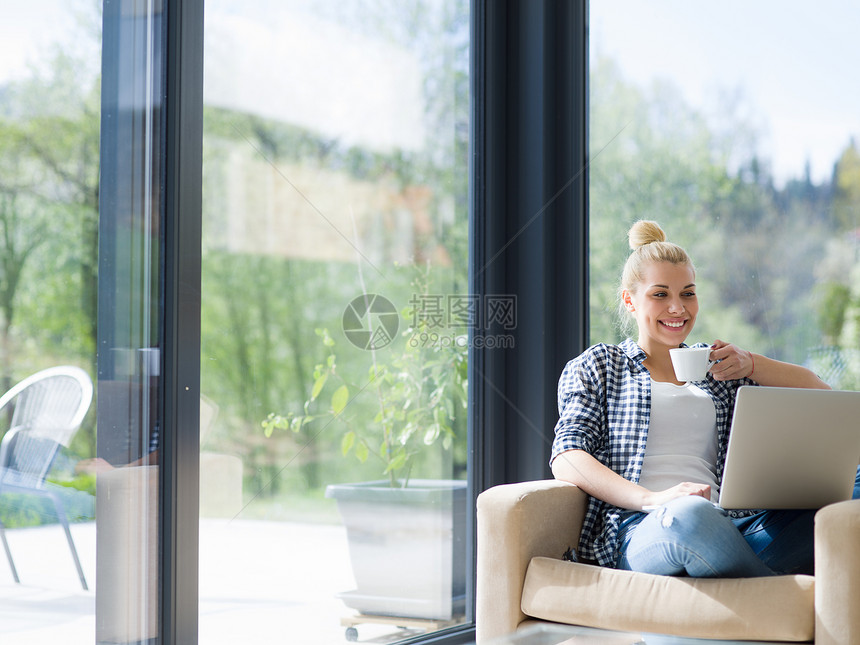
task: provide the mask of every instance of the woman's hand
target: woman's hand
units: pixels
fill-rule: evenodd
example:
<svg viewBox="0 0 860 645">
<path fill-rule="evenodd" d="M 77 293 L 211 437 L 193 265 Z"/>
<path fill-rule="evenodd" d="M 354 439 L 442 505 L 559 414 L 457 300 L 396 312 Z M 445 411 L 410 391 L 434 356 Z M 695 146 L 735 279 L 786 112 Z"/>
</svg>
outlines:
<svg viewBox="0 0 860 645">
<path fill-rule="evenodd" d="M 713 344 L 710 359 L 717 362 L 709 370 L 717 381 L 737 380 L 751 376 L 755 369 L 755 360 L 751 352 L 720 340 L 715 340 Z"/>
<path fill-rule="evenodd" d="M 643 510 L 648 507 L 660 506 L 678 497 L 691 496 L 700 496 L 710 501 L 711 495 L 711 487 L 705 484 L 690 482 L 683 482 L 673 487 L 662 491 L 652 492 L 645 496 L 643 503 Z"/>
<path fill-rule="evenodd" d="M 105 460 L 101 458 L 82 459 L 76 464 L 75 471 L 76 473 L 89 474 L 100 474 L 114 469 L 115 467 Z"/>
</svg>

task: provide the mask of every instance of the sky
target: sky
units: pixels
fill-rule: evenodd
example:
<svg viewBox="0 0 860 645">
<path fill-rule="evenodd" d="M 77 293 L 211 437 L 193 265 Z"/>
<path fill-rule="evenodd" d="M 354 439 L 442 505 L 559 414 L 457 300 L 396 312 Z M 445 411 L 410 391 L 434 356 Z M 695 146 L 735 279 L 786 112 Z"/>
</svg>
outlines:
<svg viewBox="0 0 860 645">
<path fill-rule="evenodd" d="M 762 151 L 769 159 L 777 184 L 788 178 L 802 178 L 807 159 L 814 182 L 830 179 L 834 163 L 854 135 L 860 137 L 860 86 L 856 81 L 860 63 L 860 0 L 817 0 L 813 2 L 793 0 L 723 0 L 712 2 L 697 0 L 591 0 L 590 31 L 591 54 L 607 55 L 618 62 L 626 79 L 644 88 L 656 79 L 673 81 L 691 105 L 707 113 L 719 92 L 740 92 L 764 130 Z"/>
<path fill-rule="evenodd" d="M 347 145 L 356 145 L 382 152 L 398 149 L 410 151 L 420 149 L 425 143 L 421 66 L 416 53 L 311 15 L 282 0 L 269 7 L 269 2 L 245 2 L 237 12 L 234 2 L 208 2 L 206 14 L 204 100 L 207 105 L 228 108 L 302 126 L 323 133 Z"/>
<path fill-rule="evenodd" d="M 33 76 L 34 72 L 42 73 L 58 49 L 73 56 L 78 60 L 86 62 L 85 74 L 96 76 L 101 68 L 99 34 L 100 27 L 99 0 L 0 0 L 0 85 Z"/>
<path fill-rule="evenodd" d="M 38 0 L 16 1 L 7 0 L 0 5 L 0 83 L 24 77 L 28 74 L 30 64 L 36 63 L 44 58 L 45 53 L 53 43 L 69 41 L 69 33 L 76 23 L 69 3 L 58 0 Z M 87 4 L 80 1 L 74 4 Z"/>
<path fill-rule="evenodd" d="M 715 0 L 591 0 L 590 31 L 592 53 L 614 57 L 628 80 L 645 88 L 655 79 L 670 80 L 678 86 L 690 104 L 707 112 L 719 92 L 741 92 L 763 133 L 762 150 L 778 183 L 792 177 L 802 177 L 808 160 L 814 181 L 828 180 L 834 163 L 853 135 L 860 137 L 860 86 L 855 79 L 860 66 L 860 45 L 856 39 L 860 26 L 860 0 Z M 90 8 L 94 0 L 32 0 L 3 3 L 0 7 L 0 83 L 27 75 L 29 64 L 40 61 L 52 42 L 74 43 L 74 4 Z"/>
</svg>

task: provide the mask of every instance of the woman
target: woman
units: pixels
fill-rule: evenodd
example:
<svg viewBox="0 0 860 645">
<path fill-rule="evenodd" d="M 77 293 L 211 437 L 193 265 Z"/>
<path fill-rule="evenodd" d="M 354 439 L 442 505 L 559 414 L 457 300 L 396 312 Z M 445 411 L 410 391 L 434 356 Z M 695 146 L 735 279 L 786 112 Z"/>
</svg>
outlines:
<svg viewBox="0 0 860 645">
<path fill-rule="evenodd" d="M 676 380 L 668 349 L 682 345 L 693 329 L 698 311 L 694 266 L 684 249 L 667 241 L 663 230 L 654 222 L 639 221 L 628 232 L 632 251 L 622 273 L 620 300 L 622 313 L 632 317 L 638 328 L 638 343 L 629 339 L 618 345 L 597 344 L 567 364 L 559 380 L 559 420 L 555 430 L 551 465 L 555 478 L 576 484 L 590 495 L 577 556 L 601 565 L 659 574 L 701 577 L 741 577 L 803 572 L 813 572 L 813 511 L 729 512 L 714 506 L 724 464 L 730 422 L 737 389 L 743 385 L 828 388 L 815 374 L 803 367 L 770 359 L 717 339 L 711 346 L 712 365 L 706 380 L 689 385 Z"/>
</svg>

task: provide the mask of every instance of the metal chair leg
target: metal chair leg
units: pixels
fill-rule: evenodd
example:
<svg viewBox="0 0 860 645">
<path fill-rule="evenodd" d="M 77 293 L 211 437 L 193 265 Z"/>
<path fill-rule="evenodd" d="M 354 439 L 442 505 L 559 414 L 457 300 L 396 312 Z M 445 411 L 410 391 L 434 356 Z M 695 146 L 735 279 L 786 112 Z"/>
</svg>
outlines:
<svg viewBox="0 0 860 645">
<path fill-rule="evenodd" d="M 88 587 L 76 549 L 73 541 L 68 523 L 64 520 L 63 524 L 67 539 L 83 590 L 87 591 Z"/>
<path fill-rule="evenodd" d="M 59 498 L 55 495 L 51 495 L 51 498 L 54 503 L 55 508 L 58 518 L 62 524 L 66 535 L 67 540 L 83 590 L 88 590 L 88 587 L 79 558 L 71 533 L 69 525 L 63 505 Z"/>
<path fill-rule="evenodd" d="M 0 539 L 2 542 L 11 571 L 15 582 L 20 584 L 20 581 L 17 570 L 14 563 L 5 533 L 5 528 L 1 521 L 0 523 Z"/>
</svg>

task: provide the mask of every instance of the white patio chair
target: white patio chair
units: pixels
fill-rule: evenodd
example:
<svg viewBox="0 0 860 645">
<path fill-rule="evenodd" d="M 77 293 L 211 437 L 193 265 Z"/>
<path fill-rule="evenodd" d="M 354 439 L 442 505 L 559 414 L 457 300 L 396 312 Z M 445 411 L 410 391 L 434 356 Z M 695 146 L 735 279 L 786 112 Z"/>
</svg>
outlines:
<svg viewBox="0 0 860 645">
<path fill-rule="evenodd" d="M 72 365 L 46 369 L 30 376 L 13 387 L 0 398 L 0 421 L 8 414 L 7 406 L 14 403 L 10 425 L 0 443 L 0 494 L 31 494 L 49 498 L 53 503 L 58 518 L 63 527 L 83 589 L 88 590 L 86 581 L 72 537 L 62 499 L 47 485 L 46 477 L 61 446 L 67 447 L 80 426 L 91 404 L 93 393 L 92 381 L 85 371 Z M 0 520 L 0 537 L 15 580 L 20 582 L 5 534 L 5 528 Z"/>
</svg>

